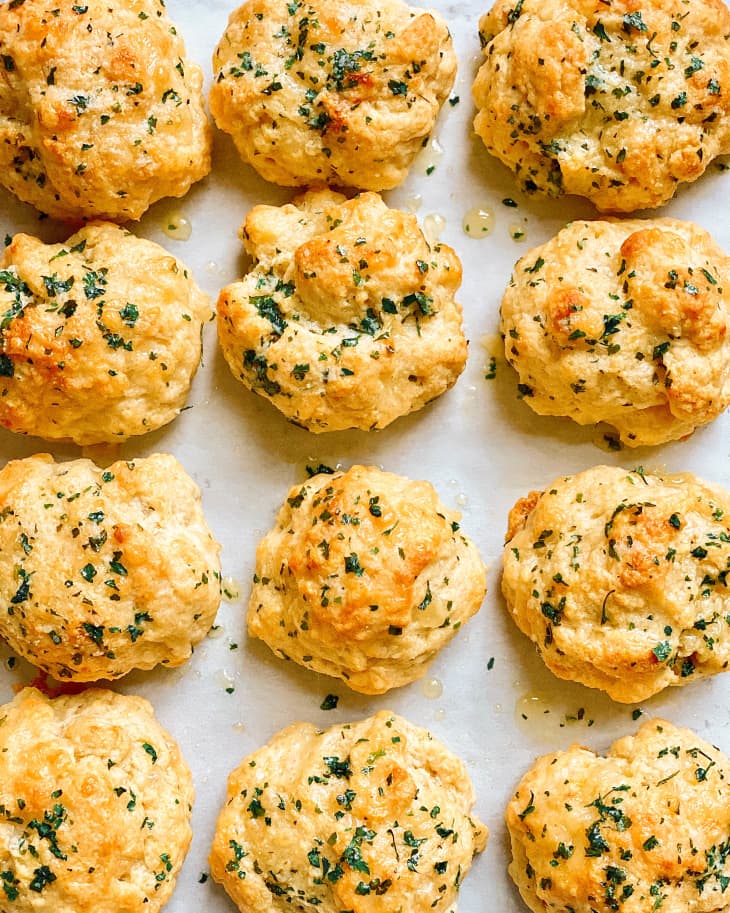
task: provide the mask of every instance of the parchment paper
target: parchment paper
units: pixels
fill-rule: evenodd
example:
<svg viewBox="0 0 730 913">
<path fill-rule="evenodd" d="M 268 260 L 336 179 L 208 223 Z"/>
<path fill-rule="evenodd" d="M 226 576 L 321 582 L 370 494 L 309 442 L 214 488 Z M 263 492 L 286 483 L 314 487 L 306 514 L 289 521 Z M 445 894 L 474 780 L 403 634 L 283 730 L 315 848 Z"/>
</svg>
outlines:
<svg viewBox="0 0 730 913">
<path fill-rule="evenodd" d="M 228 772 L 287 723 L 305 719 L 326 726 L 389 708 L 430 729 L 467 763 L 478 794 L 477 812 L 492 830 L 489 846 L 463 882 L 460 913 L 516 913 L 525 909 L 505 870 L 509 860 L 503 810 L 518 779 L 535 757 L 577 741 L 603 751 L 614 738 L 637 729 L 632 706 L 616 705 L 600 693 L 554 678 L 507 616 L 499 591 L 499 561 L 508 511 L 518 497 L 557 478 L 602 463 L 691 472 L 730 488 L 730 413 L 683 442 L 650 449 L 609 452 L 594 445 L 595 432 L 564 419 L 539 418 L 517 398 L 515 373 L 498 357 L 495 379 L 485 379 L 491 354 L 497 354 L 498 304 L 515 260 L 572 219 L 598 216 L 590 205 L 579 200 L 549 201 L 522 196 L 509 172 L 489 156 L 472 132 L 471 82 L 480 58 L 477 23 L 484 8 L 475 2 L 451 3 L 435 2 L 450 25 L 459 57 L 458 104 L 445 106 L 431 143 L 401 189 L 384 195 L 388 203 L 446 219 L 441 239 L 456 248 L 464 264 L 464 281 L 460 294 L 470 346 L 469 365 L 455 388 L 432 405 L 378 433 L 347 432 L 316 436 L 287 423 L 276 409 L 235 382 L 216 346 L 214 325 L 206 328 L 204 364 L 194 383 L 188 409 L 169 427 L 123 445 L 119 456 L 132 457 L 164 450 L 175 454 L 202 488 L 207 517 L 223 548 L 224 573 L 240 595 L 222 604 L 216 629 L 183 668 L 130 675 L 112 687 L 150 698 L 160 719 L 178 740 L 195 776 L 194 840 L 168 913 L 225 913 L 234 907 L 211 879 L 201 881 Z M 333 466 L 367 462 L 415 478 L 430 479 L 448 505 L 463 510 L 462 528 L 475 540 L 489 568 L 489 592 L 481 611 L 434 661 L 428 679 L 375 699 L 357 696 L 340 683 L 277 660 L 262 643 L 246 641 L 244 618 L 257 541 L 270 527 L 289 486 L 306 478 L 305 466 L 322 462 Z M 160 201 L 133 230 L 164 245 L 187 264 L 214 301 L 221 287 L 241 275 L 245 260 L 236 232 L 250 206 L 260 202 L 282 203 L 292 192 L 266 184 L 240 162 L 228 137 L 216 132 L 214 171 L 181 201 Z M 730 675 L 669 691 L 641 705 L 645 715 L 659 715 L 692 728 L 728 752 L 730 747 L 728 702 Z M 709 229 L 724 248 L 730 250 L 730 176 L 715 164 L 699 182 L 683 191 L 660 214 L 693 219 Z M 169 13 L 186 39 L 189 56 L 204 65 L 210 85 L 210 58 L 235 0 L 169 0 Z M 29 231 L 51 241 L 65 239 L 69 231 L 0 191 L 0 232 Z M 49 451 L 62 458 L 79 457 L 80 449 L 0 432 L 0 460 Z M 10 700 L 13 687 L 36 674 L 23 662 L 8 670 L 9 649 L 0 643 L 0 701 Z M 494 230 L 476 241 L 463 233 L 462 218 L 475 206 L 494 212 Z M 182 213 L 193 225 L 188 242 L 170 240 L 162 231 L 173 213 Z M 327 693 L 340 695 L 338 709 L 324 713 L 319 706 Z M 526 236 L 519 244 L 510 235 L 516 225 Z M 505 207 L 503 198 L 514 198 L 518 208 Z"/>
</svg>

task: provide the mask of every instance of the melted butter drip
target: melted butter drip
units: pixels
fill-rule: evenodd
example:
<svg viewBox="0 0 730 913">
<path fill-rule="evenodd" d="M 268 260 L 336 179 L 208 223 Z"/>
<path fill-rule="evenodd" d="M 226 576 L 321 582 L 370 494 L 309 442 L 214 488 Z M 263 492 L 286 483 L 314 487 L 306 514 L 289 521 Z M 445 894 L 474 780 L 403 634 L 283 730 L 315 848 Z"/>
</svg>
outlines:
<svg viewBox="0 0 730 913">
<path fill-rule="evenodd" d="M 464 216 L 463 223 L 463 231 L 471 238 L 477 239 L 485 237 L 492 231 L 495 221 L 495 217 L 493 211 L 489 209 L 478 207 L 472 207 Z"/>
<path fill-rule="evenodd" d="M 441 697 L 443 693 L 443 684 L 438 678 L 428 677 L 423 680 L 421 688 L 423 695 L 430 699 L 437 699 Z"/>
<path fill-rule="evenodd" d="M 523 694 L 517 699 L 515 706 L 515 716 L 518 726 L 534 738 L 553 742 L 556 736 L 566 729 L 589 728 L 594 725 L 594 717 L 589 707 L 568 707 L 563 697 L 557 692 L 553 694 L 547 691 L 536 691 Z"/>
<path fill-rule="evenodd" d="M 238 599 L 240 595 L 240 588 L 238 583 L 232 576 L 226 576 L 222 578 L 221 585 L 223 598 L 227 601 L 234 601 Z"/>
<path fill-rule="evenodd" d="M 186 241 L 191 237 L 192 231 L 192 225 L 189 219 L 180 212 L 175 211 L 169 214 L 163 219 L 161 227 L 163 231 L 169 238 L 179 241 Z"/>
<path fill-rule="evenodd" d="M 235 679 L 233 674 L 227 670 L 223 669 L 216 674 L 216 683 L 227 691 L 234 688 Z"/>
<path fill-rule="evenodd" d="M 443 157 L 444 149 L 436 138 L 430 140 L 417 157 L 415 165 L 417 172 L 428 175 L 433 173 Z"/>
<path fill-rule="evenodd" d="M 424 218 L 423 225 L 423 233 L 429 245 L 433 247 L 439 243 L 441 235 L 445 229 L 446 223 L 446 219 L 440 213 L 431 213 Z"/>
</svg>

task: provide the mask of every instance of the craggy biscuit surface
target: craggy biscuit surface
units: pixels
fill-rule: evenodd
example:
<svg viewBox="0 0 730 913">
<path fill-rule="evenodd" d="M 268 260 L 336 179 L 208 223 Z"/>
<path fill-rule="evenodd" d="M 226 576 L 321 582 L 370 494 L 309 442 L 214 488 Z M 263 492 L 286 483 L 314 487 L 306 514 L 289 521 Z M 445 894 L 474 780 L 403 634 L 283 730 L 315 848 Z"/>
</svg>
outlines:
<svg viewBox="0 0 730 913">
<path fill-rule="evenodd" d="M 159 454 L 143 459 L 115 463 L 103 471 L 87 459 L 56 464 L 48 454 L 9 462 L 0 472 L 0 600 L 7 610 L 0 614 L 0 635 L 24 658 L 62 680 L 88 681 L 122 676 L 134 668 L 149 669 L 160 663 L 170 666 L 181 665 L 211 627 L 220 601 L 219 547 L 202 516 L 199 489 L 172 456 Z"/>
<path fill-rule="evenodd" d="M 23 0 L 3 4 L 0 14 L 0 52 L 4 66 L 0 67 L 0 184 L 45 213 L 66 220 L 104 218 L 119 221 L 139 218 L 152 203 L 165 196 L 181 196 L 210 170 L 211 135 L 203 106 L 201 69 L 186 58 L 184 44 L 167 15 L 162 0 L 52 0 Z"/>
<path fill-rule="evenodd" d="M 536 913 L 571 911 L 575 913 L 646 913 L 660 909 L 664 913 L 724 913 L 729 908 L 726 891 L 730 878 L 730 760 L 720 751 L 689 730 L 656 718 L 645 722 L 635 735 L 616 740 L 604 758 L 579 745 L 538 759 L 522 779 L 507 808 L 506 819 L 511 838 L 513 859 L 509 871 L 528 907 Z"/>
<path fill-rule="evenodd" d="M 672 197 L 680 183 L 697 180 L 716 156 L 730 153 L 730 12 L 722 0 L 647 0 L 641 4 L 632 0 L 498 0 L 479 23 L 485 58 L 472 89 L 478 113 L 473 125 L 489 151 L 515 171 L 523 188 L 553 194 L 568 193 L 588 197 L 601 210 L 627 212 L 661 205 Z"/>
<path fill-rule="evenodd" d="M 445 508 L 429 482 L 416 482 L 372 467 L 354 466 L 346 472 L 316 475 L 303 485 L 293 486 L 272 530 L 258 544 L 255 579 L 248 610 L 248 633 L 264 640 L 276 654 L 318 672 L 341 678 L 354 690 L 375 695 L 423 676 L 434 655 L 479 608 L 486 590 L 485 570 L 474 544 L 459 531 L 458 514 Z"/>
<path fill-rule="evenodd" d="M 291 899 L 307 898 L 307 906 L 324 913 L 456 913 L 458 888 L 476 853 L 484 849 L 489 831 L 470 811 L 475 795 L 464 764 L 425 730 L 383 710 L 371 718 L 322 730 L 299 722 L 281 731 L 265 746 L 244 760 L 229 778 L 226 804 L 220 814 L 210 859 L 211 872 L 241 911 L 248 913 L 282 913 L 291 909 Z"/>
<path fill-rule="evenodd" d="M 79 444 L 121 441 L 156 429 L 175 418 L 183 406 L 200 360 L 202 326 L 212 315 L 208 297 L 200 291 L 186 267 L 161 247 L 108 223 L 95 223 L 80 230 L 64 244 L 45 244 L 30 235 L 17 234 L 0 261 L 0 424 L 7 429 L 48 439 L 69 439 Z"/>
<path fill-rule="evenodd" d="M 529 252 L 516 265 L 501 305 L 501 326 L 507 359 L 519 373 L 519 390 L 526 403 L 539 414 L 568 416 L 581 425 L 604 421 L 615 427 L 623 443 L 629 446 L 654 445 L 685 437 L 699 426 L 713 420 L 730 405 L 730 261 L 705 230 L 692 223 L 669 219 L 611 222 L 573 222 L 545 244 Z"/>
<path fill-rule="evenodd" d="M 233 12 L 213 58 L 214 82 L 210 97 L 211 110 L 219 128 L 232 135 L 241 156 L 266 179 L 285 186 L 300 186 L 318 182 L 375 190 L 390 189 L 403 181 L 415 156 L 433 128 L 438 113 L 453 84 L 457 61 L 448 29 L 438 13 L 410 7 L 399 0 L 360 0 L 356 4 L 327 0 L 249 0 Z"/>
<path fill-rule="evenodd" d="M 572 477 L 559 478 L 543 492 L 533 492 L 513 507 L 504 554 L 503 592 L 515 623 L 537 646 L 546 664 L 556 675 L 607 691 L 613 699 L 624 702 L 639 702 L 671 685 L 680 685 L 726 670 L 730 661 L 730 622 L 728 596 L 730 568 L 730 493 L 688 474 L 660 475 L 600 465 Z"/>
<path fill-rule="evenodd" d="M 428 244 L 413 215 L 388 208 L 377 194 L 367 193 L 350 200 L 330 191 L 308 192 L 284 207 L 257 206 L 249 213 L 241 234 L 255 264 L 248 276 L 222 290 L 218 304 L 218 333 L 223 352 L 235 376 L 248 387 L 273 402 L 289 419 L 315 432 L 350 428 L 381 429 L 398 417 L 419 409 L 453 385 L 466 364 L 467 346 L 462 327 L 462 309 L 453 297 L 461 282 L 461 263 L 450 246 Z"/>
<path fill-rule="evenodd" d="M 173 739 L 155 720 L 151 705 L 144 699 L 96 689 L 52 699 L 28 687 L 0 709 L 0 906 L 3 910 L 42 913 L 157 913 L 170 898 L 191 839 L 190 816 L 194 798 L 191 774 Z"/>
</svg>

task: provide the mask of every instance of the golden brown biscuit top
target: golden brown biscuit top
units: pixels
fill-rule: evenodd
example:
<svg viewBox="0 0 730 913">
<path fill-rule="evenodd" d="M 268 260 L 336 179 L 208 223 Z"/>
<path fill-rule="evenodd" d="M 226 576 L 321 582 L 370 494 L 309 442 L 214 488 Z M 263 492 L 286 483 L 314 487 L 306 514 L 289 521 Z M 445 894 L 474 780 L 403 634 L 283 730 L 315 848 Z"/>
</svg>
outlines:
<svg viewBox="0 0 730 913">
<path fill-rule="evenodd" d="M 694 0 L 690 3 L 622 0 L 608 4 L 597 0 L 499 0 L 480 22 L 480 33 L 487 60 L 475 84 L 476 105 L 482 109 L 475 124 L 490 150 L 518 171 L 521 182 L 528 190 L 575 193 L 590 197 L 600 209 L 626 212 L 659 205 L 673 196 L 678 182 L 696 180 L 714 157 L 730 151 L 730 12 L 721 0 Z"/>
<path fill-rule="evenodd" d="M 91 223 L 61 244 L 45 244 L 30 235 L 16 234 L 0 261 L 0 424 L 13 430 L 56 438 L 70 438 L 81 444 L 118 440 L 153 429 L 171 420 L 182 406 L 199 358 L 202 323 L 211 317 L 210 301 L 197 287 L 185 266 L 160 246 L 109 223 Z"/>
<path fill-rule="evenodd" d="M 0 136 L 3 141 L 0 160 L 7 171 L 0 180 L 21 197 L 49 214 L 65 219 L 106 218 L 122 221 L 139 218 L 151 203 L 165 195 L 181 195 L 210 169 L 210 134 L 202 104 L 202 71 L 186 57 L 184 43 L 166 13 L 163 0 L 52 0 L 18 0 L 3 4 L 0 21 Z"/>
<path fill-rule="evenodd" d="M 730 629 L 727 611 L 728 576 L 730 572 L 730 493 L 687 474 L 659 476 L 639 469 L 629 473 L 617 467 L 599 466 L 556 481 L 543 492 L 533 492 L 512 508 L 504 557 L 503 590 L 516 623 L 537 644 L 548 666 L 558 675 L 606 690 L 614 699 L 627 702 L 642 700 L 670 685 L 686 684 L 702 676 L 724 671 L 730 660 Z"/>
<path fill-rule="evenodd" d="M 425 611 L 432 604 L 431 586 L 420 577 L 424 570 L 446 552 L 459 536 L 457 514 L 448 515 L 430 483 L 402 479 L 371 467 L 355 466 L 345 473 L 332 476 L 320 475 L 291 493 L 286 503 L 290 509 L 280 520 L 280 525 L 290 531 L 288 565 L 313 624 L 328 629 L 328 636 L 368 639 L 408 627 L 415 605 Z"/>
<path fill-rule="evenodd" d="M 432 400 L 455 382 L 466 361 L 466 345 L 461 324 L 461 306 L 453 299 L 462 279 L 461 263 L 452 249 L 445 244 L 429 245 L 414 216 L 388 207 L 377 193 L 364 193 L 350 199 L 329 190 L 310 191 L 283 207 L 257 205 L 248 215 L 242 230 L 243 240 L 256 265 L 246 277 L 222 290 L 218 304 L 220 341 L 233 371 L 250 387 L 273 400 L 285 414 L 314 431 L 380 427 Z"/>
<path fill-rule="evenodd" d="M 323 730 L 299 722 L 282 731 L 264 747 L 245 759 L 228 780 L 228 801 L 219 818 L 211 860 L 212 876 L 222 883 L 240 910 L 285 911 L 292 896 L 304 896 L 323 913 L 377 913 L 405 909 L 418 913 L 452 911 L 460 881 L 470 866 L 473 855 L 485 847 L 488 829 L 469 813 L 475 799 L 465 766 L 426 731 L 385 710 L 368 719 Z"/>
<path fill-rule="evenodd" d="M 671 219 L 573 222 L 547 243 L 531 251 L 517 263 L 501 305 L 502 327 L 507 357 L 520 373 L 520 394 L 540 414 L 568 415 L 582 424 L 605 421 L 617 427 L 623 442 L 633 446 L 658 443 L 682 437 L 719 415 L 730 403 L 730 261 L 705 230 L 692 223 Z"/>
<path fill-rule="evenodd" d="M 540 758 L 522 780 L 507 809 L 507 824 L 511 834 L 514 859 L 509 869 L 528 905 L 535 911 L 571 909 L 576 913 L 620 911 L 636 913 L 658 910 L 680 913 L 689 910 L 705 913 L 727 909 L 725 893 L 730 881 L 730 763 L 724 754 L 691 731 L 657 718 L 644 723 L 635 736 L 618 739 L 603 758 L 576 744 L 568 750 Z"/>
<path fill-rule="evenodd" d="M 213 57 L 214 85 L 211 94 L 211 109 L 220 127 L 233 134 L 243 156 L 268 179 L 286 185 L 304 185 L 319 181 L 376 190 L 391 188 L 404 178 L 408 167 L 431 128 L 453 82 L 456 61 L 447 27 L 436 13 L 413 8 L 398 0 L 363 0 L 355 5 L 328 0 L 248 0 L 233 13 Z"/>
<path fill-rule="evenodd" d="M 84 680 L 119 677 L 133 668 L 150 668 L 161 661 L 176 666 L 189 657 L 193 645 L 206 636 L 220 601 L 218 546 L 205 523 L 200 506 L 200 491 L 172 455 L 158 454 L 133 461 L 120 461 L 103 470 L 87 459 L 56 463 L 47 453 L 8 463 L 0 472 L 0 592 L 7 607 L 0 621 L 0 632 L 30 661 L 53 672 L 56 678 Z"/>
<path fill-rule="evenodd" d="M 309 482 L 292 488 L 272 530 L 259 543 L 248 615 L 248 634 L 262 638 L 278 656 L 299 663 L 315 671 L 342 678 L 353 690 L 371 694 L 380 693 L 422 677 L 434 656 L 479 609 L 486 589 L 485 570 L 474 544 L 459 529 L 459 514 L 444 507 L 429 482 L 415 481 L 371 467 L 354 466 L 345 472 L 316 474 Z"/>
<path fill-rule="evenodd" d="M 284 207 L 256 206 L 248 215 L 241 231 L 246 249 L 258 263 L 253 278 L 258 288 L 272 294 L 278 307 L 318 324 L 322 332 L 334 325 L 347 324 L 350 330 L 368 331 L 373 321 L 372 336 L 394 313 L 405 312 L 414 319 L 427 317 L 440 307 L 433 300 L 441 290 L 453 294 L 462 282 L 461 264 L 452 248 L 442 243 L 430 248 L 413 215 L 389 208 L 378 194 L 365 192 L 349 200 L 329 190 L 310 191 Z M 283 278 L 292 280 L 294 288 L 275 288 Z M 294 301 L 286 301 L 296 292 Z"/>
<path fill-rule="evenodd" d="M 143 699 L 95 689 L 51 700 L 34 689 L 26 688 L 11 702 L 0 707 L 0 908 L 4 910 L 31 910 L 52 913 L 128 913 L 159 910 L 169 898 L 190 841 L 189 819 L 193 798 L 192 777 L 173 740 L 155 720 L 150 704 Z"/>
</svg>

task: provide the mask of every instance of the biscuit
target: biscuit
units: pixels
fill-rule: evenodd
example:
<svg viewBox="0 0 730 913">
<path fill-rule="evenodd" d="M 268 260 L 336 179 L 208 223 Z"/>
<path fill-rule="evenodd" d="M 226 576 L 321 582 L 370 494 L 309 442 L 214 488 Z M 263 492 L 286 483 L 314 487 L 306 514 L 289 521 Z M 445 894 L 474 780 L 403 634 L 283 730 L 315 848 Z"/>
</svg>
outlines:
<svg viewBox="0 0 730 913">
<path fill-rule="evenodd" d="M 515 623 L 535 643 L 548 667 L 558 676 L 605 690 L 615 701 L 640 702 L 671 685 L 682 685 L 727 669 L 730 659 L 730 617 L 728 613 L 728 589 L 730 570 L 730 493 L 688 474 L 659 475 L 599 465 L 572 477 L 559 478 L 543 492 L 533 492 L 512 508 L 504 555 L 503 593 Z"/>
<path fill-rule="evenodd" d="M 557 195 L 564 193 L 588 197 L 601 211 L 627 212 L 659 206 L 671 199 L 680 183 L 696 181 L 716 156 L 730 153 L 730 12 L 722 0 L 651 0 L 642 4 L 628 0 L 498 0 L 480 22 L 480 34 L 485 58 L 472 89 L 478 113 L 473 126 L 489 151 L 515 172 L 523 189 Z"/>
<path fill-rule="evenodd" d="M 730 261 L 706 231 L 692 223 L 669 219 L 611 222 L 573 222 L 545 244 L 531 251 L 517 263 L 501 306 L 501 327 L 507 359 L 519 373 L 519 393 L 537 414 L 567 416 L 582 425 L 604 421 L 615 427 L 622 443 L 630 446 L 655 445 L 689 436 L 695 428 L 716 419 L 730 404 Z"/>
<path fill-rule="evenodd" d="M 43 454 L 8 463 L 0 472 L 0 601 L 8 609 L 0 614 L 0 634 L 18 654 L 61 680 L 89 681 L 118 678 L 133 669 L 149 669 L 160 663 L 172 667 L 182 664 L 212 625 L 220 600 L 219 544 L 214 540 L 202 514 L 199 490 L 172 455 L 159 454 L 133 461 L 118 462 L 103 471 L 87 459 L 55 464 L 51 456 Z"/>
<path fill-rule="evenodd" d="M 218 302 L 218 330 L 221 347 L 233 374 L 250 389 L 270 400 L 292 421 L 315 432 L 353 428 L 378 429 L 423 406 L 450 388 L 465 367 L 468 346 L 462 328 L 462 308 L 453 298 L 461 282 L 461 263 L 450 246 L 428 244 L 413 215 L 388 208 L 377 194 L 367 193 L 350 200 L 330 191 L 309 192 L 285 207 L 255 206 L 242 229 L 243 240 L 255 266 L 245 278 L 223 289 Z"/>
<path fill-rule="evenodd" d="M 730 880 L 730 855 L 727 837 L 730 830 L 730 762 L 725 755 L 689 730 L 656 718 L 645 722 L 636 734 L 615 741 L 604 758 L 579 745 L 538 759 L 522 779 L 507 808 L 506 819 L 511 838 L 513 859 L 509 871 L 528 907 L 536 913 L 548 911 L 647 913 L 658 909 L 663 913 L 719 913 L 728 909 L 726 889 Z"/>
<path fill-rule="evenodd" d="M 400 0 L 361 0 L 356 4 L 343 4 L 335 0 L 249 0 L 233 12 L 213 58 L 214 81 L 210 96 L 210 109 L 219 128 L 232 135 L 240 156 L 267 180 L 289 187 L 325 183 L 371 190 L 390 189 L 401 183 L 432 129 L 456 76 L 456 58 L 447 26 L 436 12 L 410 7 Z"/>
<path fill-rule="evenodd" d="M 207 296 L 199 290 L 186 267 L 158 245 L 105 222 L 86 226 L 62 244 L 46 245 L 30 235 L 17 234 L 0 261 L 0 425 L 12 431 L 36 435 L 50 440 L 69 439 L 81 445 L 118 441 L 154 430 L 173 420 L 183 408 L 201 356 L 202 324 L 213 316 Z"/>
<path fill-rule="evenodd" d="M 0 909 L 15 913 L 157 913 L 170 898 L 191 839 L 190 817 L 194 794 L 190 772 L 172 737 L 159 725 L 147 700 L 98 689 L 51 699 L 32 688 L 26 688 L 0 710 Z"/>
<path fill-rule="evenodd" d="M 0 184 L 48 215 L 71 221 L 99 218 L 121 221 L 139 218 L 154 202 L 164 197 L 184 195 L 193 183 L 205 176 L 211 168 L 211 132 L 203 107 L 201 68 L 186 58 L 184 43 L 165 11 L 164 0 L 84 0 L 83 4 L 70 0 L 18 0 L 4 4 L 0 18 L 0 154 Z"/>
<path fill-rule="evenodd" d="M 306 484 L 293 486 L 272 530 L 258 544 L 254 582 L 248 609 L 248 634 L 263 639 L 280 658 L 289 659 L 315 671 L 343 679 L 353 690 L 368 694 L 382 693 L 420 678 L 435 655 L 480 608 L 486 589 L 485 569 L 474 544 L 459 530 L 459 514 L 446 508 L 429 482 L 417 482 L 371 467 L 353 466 L 349 471 L 315 475 Z"/>
<path fill-rule="evenodd" d="M 304 722 L 291 725 L 242 762 L 229 778 L 226 802 L 219 817 L 210 858 L 211 873 L 241 910 L 247 913 L 283 913 L 298 904 L 325 913 L 391 913 L 407 910 L 411 913 L 455 913 L 458 889 L 471 864 L 473 856 L 485 848 L 488 828 L 469 812 L 476 799 L 465 765 L 426 731 L 385 710 L 367 719 L 322 730 Z"/>
</svg>

